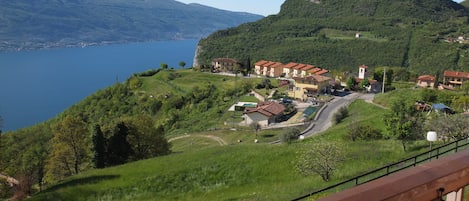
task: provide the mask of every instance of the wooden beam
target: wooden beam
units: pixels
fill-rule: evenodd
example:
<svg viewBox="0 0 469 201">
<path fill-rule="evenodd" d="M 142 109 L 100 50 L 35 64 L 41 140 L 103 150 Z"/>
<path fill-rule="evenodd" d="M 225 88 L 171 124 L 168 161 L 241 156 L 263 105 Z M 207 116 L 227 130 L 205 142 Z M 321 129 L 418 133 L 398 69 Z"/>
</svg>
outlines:
<svg viewBox="0 0 469 201">
<path fill-rule="evenodd" d="M 366 200 L 370 201 L 377 200 L 399 201 L 408 200 L 430 201 L 438 198 L 438 189 L 444 189 L 442 194 L 445 195 L 452 192 L 456 192 L 468 185 L 469 185 L 469 149 L 443 158 L 420 165 L 416 167 L 404 170 L 376 180 L 358 186 L 318 200 L 319 201 L 359 201 Z"/>
</svg>

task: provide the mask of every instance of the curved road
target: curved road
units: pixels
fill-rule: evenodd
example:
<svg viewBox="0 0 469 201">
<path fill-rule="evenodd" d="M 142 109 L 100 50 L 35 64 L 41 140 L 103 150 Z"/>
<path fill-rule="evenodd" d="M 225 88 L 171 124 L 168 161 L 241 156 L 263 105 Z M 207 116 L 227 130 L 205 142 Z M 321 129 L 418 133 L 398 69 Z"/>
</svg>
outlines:
<svg viewBox="0 0 469 201">
<path fill-rule="evenodd" d="M 312 136 L 326 130 L 332 126 L 332 119 L 334 114 L 342 107 L 347 106 L 355 100 L 358 99 L 363 99 L 368 102 L 372 102 L 375 94 L 368 94 L 352 93 L 341 97 L 337 96 L 331 101 L 327 103 L 317 116 L 315 121 L 312 122 L 310 126 L 302 135 L 306 137 Z"/>
</svg>

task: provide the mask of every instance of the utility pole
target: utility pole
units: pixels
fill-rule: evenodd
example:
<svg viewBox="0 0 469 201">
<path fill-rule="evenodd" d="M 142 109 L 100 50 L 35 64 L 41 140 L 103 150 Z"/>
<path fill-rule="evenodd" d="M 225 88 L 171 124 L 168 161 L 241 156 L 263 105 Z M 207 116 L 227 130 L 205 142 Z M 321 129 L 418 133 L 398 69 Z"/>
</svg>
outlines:
<svg viewBox="0 0 469 201">
<path fill-rule="evenodd" d="M 386 74 L 386 69 L 384 66 L 383 75 L 383 79 L 382 94 L 386 93 L 385 92 L 385 88 Z"/>
</svg>

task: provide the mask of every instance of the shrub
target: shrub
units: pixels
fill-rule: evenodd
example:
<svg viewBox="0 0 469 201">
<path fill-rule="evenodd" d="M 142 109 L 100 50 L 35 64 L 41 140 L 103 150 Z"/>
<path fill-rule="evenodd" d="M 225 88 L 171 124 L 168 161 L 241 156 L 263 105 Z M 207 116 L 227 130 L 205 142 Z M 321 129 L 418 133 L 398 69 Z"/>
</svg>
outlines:
<svg viewBox="0 0 469 201">
<path fill-rule="evenodd" d="M 145 77 L 150 77 L 156 74 L 161 70 L 159 69 L 152 69 L 148 70 L 144 72 L 137 74 L 138 76 Z"/>
<path fill-rule="evenodd" d="M 282 143 L 286 143 L 290 144 L 294 139 L 296 139 L 301 132 L 298 128 L 291 128 L 293 129 L 289 129 L 284 133 L 280 135 L 280 142 Z"/>
<path fill-rule="evenodd" d="M 349 116 L 348 110 L 347 107 L 342 107 L 334 114 L 333 119 L 334 123 L 337 124 L 341 123 L 345 118 Z"/>
<path fill-rule="evenodd" d="M 381 130 L 375 128 L 369 125 L 365 125 L 361 123 L 357 122 L 351 122 L 350 125 L 347 138 L 351 139 L 352 141 L 363 140 L 376 140 L 383 139 L 383 135 L 381 131 Z"/>
</svg>

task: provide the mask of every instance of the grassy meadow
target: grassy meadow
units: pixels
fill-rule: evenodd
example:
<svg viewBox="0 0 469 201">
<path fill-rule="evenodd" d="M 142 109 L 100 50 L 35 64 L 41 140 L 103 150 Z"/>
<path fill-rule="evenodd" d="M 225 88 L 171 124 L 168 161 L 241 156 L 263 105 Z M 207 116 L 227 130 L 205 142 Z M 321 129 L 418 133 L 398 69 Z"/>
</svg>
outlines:
<svg viewBox="0 0 469 201">
<path fill-rule="evenodd" d="M 385 109 L 360 100 L 352 103 L 349 108 L 350 115 L 341 123 L 314 137 L 288 144 L 268 144 L 277 139 L 286 129 L 270 130 L 262 130 L 259 134 L 260 143 L 254 143 L 255 135 L 254 130 L 248 128 L 233 130 L 226 129 L 187 134 L 191 136 L 172 141 L 173 154 L 114 167 L 98 170 L 92 170 L 76 175 L 33 196 L 30 200 L 51 200 L 84 201 L 97 200 L 101 201 L 112 200 L 130 200 L 134 201 L 145 200 L 189 200 L 193 201 L 218 200 L 251 200 L 256 201 L 287 200 L 339 182 L 370 170 L 415 154 L 424 151 L 426 147 L 426 142 L 417 142 L 409 146 L 410 151 L 404 152 L 399 141 L 390 140 L 362 141 L 351 142 L 347 136 L 350 122 L 357 122 L 373 125 L 384 132 L 383 116 Z M 295 168 L 298 150 L 312 146 L 323 141 L 338 141 L 344 144 L 344 150 L 346 154 L 346 160 L 340 164 L 331 181 L 327 182 L 322 181 L 320 177 L 315 175 L 307 176 L 301 175 Z M 221 139 L 227 144 L 223 145 L 205 136 L 213 136 Z M 379 97 L 384 100 L 390 97 Z M 221 77 L 213 77 L 215 81 Z"/>
</svg>

